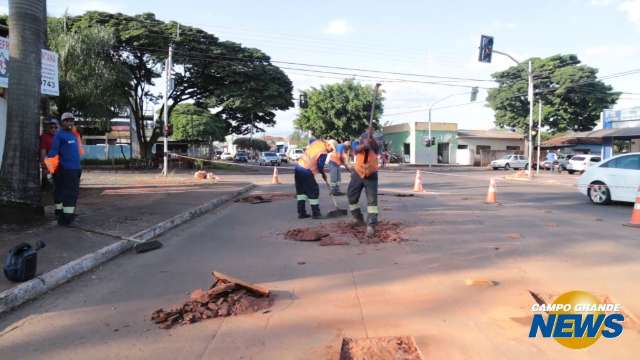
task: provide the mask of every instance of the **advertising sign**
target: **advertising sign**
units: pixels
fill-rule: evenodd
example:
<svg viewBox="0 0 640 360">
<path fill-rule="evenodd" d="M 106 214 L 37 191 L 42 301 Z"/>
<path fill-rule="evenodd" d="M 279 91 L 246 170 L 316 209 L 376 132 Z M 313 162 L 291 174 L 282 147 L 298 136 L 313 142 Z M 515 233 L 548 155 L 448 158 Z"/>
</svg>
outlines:
<svg viewBox="0 0 640 360">
<path fill-rule="evenodd" d="M 54 52 L 50 51 L 42 49 L 41 74 L 41 93 L 44 95 L 59 96 L 58 55 Z M 8 86 L 8 70 L 10 58 L 9 53 L 9 39 L 0 36 L 0 87 L 7 88 Z"/>
</svg>

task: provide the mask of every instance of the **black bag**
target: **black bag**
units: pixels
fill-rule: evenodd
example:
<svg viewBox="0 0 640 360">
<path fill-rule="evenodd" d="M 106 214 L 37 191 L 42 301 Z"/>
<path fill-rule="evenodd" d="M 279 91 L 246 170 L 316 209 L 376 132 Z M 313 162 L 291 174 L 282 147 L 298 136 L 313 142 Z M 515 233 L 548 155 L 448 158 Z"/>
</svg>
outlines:
<svg viewBox="0 0 640 360">
<path fill-rule="evenodd" d="M 13 282 L 23 282 L 34 278 L 37 270 L 37 251 L 45 247 L 45 243 L 41 241 L 38 241 L 35 249 L 29 243 L 21 243 L 10 250 L 6 257 L 4 267 L 4 273 L 7 279 Z"/>
</svg>

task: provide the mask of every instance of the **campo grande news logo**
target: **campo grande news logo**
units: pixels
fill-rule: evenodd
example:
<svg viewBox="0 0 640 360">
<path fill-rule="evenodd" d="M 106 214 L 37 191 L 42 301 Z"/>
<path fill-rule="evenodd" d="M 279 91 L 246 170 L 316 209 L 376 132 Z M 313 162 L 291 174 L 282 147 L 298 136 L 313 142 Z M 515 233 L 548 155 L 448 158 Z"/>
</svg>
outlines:
<svg viewBox="0 0 640 360">
<path fill-rule="evenodd" d="M 534 303 L 530 310 L 535 313 L 530 328 L 529 337 L 534 338 L 539 334 L 544 338 L 553 338 L 563 346 L 574 349 L 581 349 L 591 346 L 601 337 L 612 339 L 621 335 L 623 331 L 624 314 L 620 313 L 622 306 L 618 304 L 601 303 L 596 296 L 588 292 L 582 291 L 570 291 L 557 297 L 553 304 L 544 304 Z M 547 314 L 546 319 L 543 313 Z"/>
</svg>

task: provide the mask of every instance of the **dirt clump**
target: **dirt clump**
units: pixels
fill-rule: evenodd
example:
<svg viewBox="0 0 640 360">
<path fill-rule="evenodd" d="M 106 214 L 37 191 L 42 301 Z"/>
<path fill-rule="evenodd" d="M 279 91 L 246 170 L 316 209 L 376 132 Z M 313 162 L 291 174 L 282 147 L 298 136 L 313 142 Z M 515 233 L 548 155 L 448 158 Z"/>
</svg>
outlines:
<svg viewBox="0 0 640 360">
<path fill-rule="evenodd" d="M 349 245 L 351 239 L 354 239 L 363 244 L 402 242 L 408 240 L 402 235 L 403 223 L 396 221 L 382 221 L 375 225 L 375 232 L 374 236 L 370 238 L 366 236 L 366 230 L 365 226 L 358 225 L 352 222 L 344 221 L 324 225 L 306 228 L 295 228 L 288 231 L 284 234 L 286 239 L 297 241 L 319 241 L 319 246 L 326 246 Z"/>
<path fill-rule="evenodd" d="M 198 289 L 191 292 L 189 299 L 181 305 L 175 305 L 167 309 L 162 308 L 154 311 L 151 316 L 151 320 L 163 329 L 169 329 L 178 324 L 183 325 L 190 324 L 211 318 L 238 315 L 262 310 L 270 307 L 273 302 L 268 290 L 219 273 L 214 273 L 214 281 L 208 290 Z"/>
<path fill-rule="evenodd" d="M 356 339 L 352 338 L 344 338 L 342 343 L 340 355 L 340 360 L 366 360 L 370 359 L 383 360 L 423 360 L 424 358 L 417 346 L 413 337 L 407 336 L 399 337 L 381 337 Z"/>
<path fill-rule="evenodd" d="M 319 241 L 324 238 L 330 236 L 327 232 L 322 230 L 319 226 L 318 228 L 297 228 L 289 230 L 285 234 L 285 238 L 290 240 L 297 241 Z"/>
</svg>

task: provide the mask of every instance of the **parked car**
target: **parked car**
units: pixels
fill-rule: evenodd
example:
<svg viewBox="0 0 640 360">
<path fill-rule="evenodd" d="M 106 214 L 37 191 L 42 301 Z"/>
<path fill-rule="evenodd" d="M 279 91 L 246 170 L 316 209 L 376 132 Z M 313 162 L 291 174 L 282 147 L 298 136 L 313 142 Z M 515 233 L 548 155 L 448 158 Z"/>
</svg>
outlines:
<svg viewBox="0 0 640 360">
<path fill-rule="evenodd" d="M 497 170 L 499 168 L 504 168 L 505 170 L 514 169 L 528 169 L 528 161 L 526 156 L 522 155 L 509 154 L 502 157 L 502 158 L 492 161 L 490 165 L 494 169 L 492 170 Z"/>
<path fill-rule="evenodd" d="M 213 154 L 213 159 L 216 160 L 220 160 L 221 158 L 222 153 L 223 155 L 223 151 L 219 150 L 215 150 Z"/>
<path fill-rule="evenodd" d="M 299 160 L 302 155 L 304 154 L 304 150 L 302 149 L 294 149 L 289 155 L 289 159 L 294 162 Z"/>
<path fill-rule="evenodd" d="M 559 166 L 559 161 L 557 160 L 553 161 L 549 160 L 545 160 L 541 163 L 540 168 L 546 170 L 550 170 L 553 168 L 551 167 L 558 168 Z"/>
<path fill-rule="evenodd" d="M 580 192 L 588 197 L 592 203 L 602 205 L 610 203 L 611 201 L 634 202 L 640 185 L 640 152 L 635 152 L 616 156 L 609 159 L 598 165 L 588 167 L 585 172 L 578 180 L 578 188 Z"/>
<path fill-rule="evenodd" d="M 281 163 L 288 163 L 288 158 L 286 153 L 278 153 L 278 155 L 280 159 Z"/>
<path fill-rule="evenodd" d="M 279 166 L 281 164 L 280 157 L 274 152 L 262 152 L 259 159 L 258 158 L 258 162 L 260 166 L 267 165 Z"/>
<path fill-rule="evenodd" d="M 569 163 L 569 160 L 575 155 L 573 154 L 562 154 L 558 157 L 558 161 L 560 169 L 560 170 L 565 171 L 567 170 L 567 167 Z"/>
<path fill-rule="evenodd" d="M 220 156 L 221 161 L 222 160 L 225 160 L 229 161 L 234 159 L 234 157 L 231 153 L 227 152 L 223 152 Z"/>
<path fill-rule="evenodd" d="M 596 164 L 601 161 L 601 155 L 596 155 L 587 154 L 585 155 L 575 155 L 568 161 L 567 170 L 571 175 L 577 172 L 583 173 L 587 168 Z"/>
<path fill-rule="evenodd" d="M 233 162 L 242 162 L 247 163 L 248 161 L 248 157 L 247 153 L 240 151 L 236 153 L 233 160 L 235 161 Z"/>
</svg>

